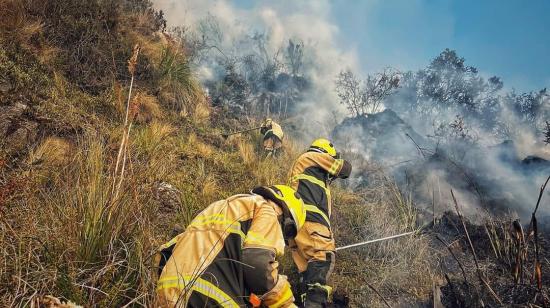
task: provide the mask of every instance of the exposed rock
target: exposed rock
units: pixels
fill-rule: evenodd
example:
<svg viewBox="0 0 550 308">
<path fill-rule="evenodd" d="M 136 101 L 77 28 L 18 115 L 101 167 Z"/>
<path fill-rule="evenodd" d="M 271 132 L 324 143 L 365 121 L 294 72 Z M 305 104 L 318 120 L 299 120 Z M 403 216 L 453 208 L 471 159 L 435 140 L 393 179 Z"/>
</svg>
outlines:
<svg viewBox="0 0 550 308">
<path fill-rule="evenodd" d="M 528 156 L 521 161 L 522 164 L 532 166 L 532 165 L 536 165 L 547 168 L 550 167 L 550 162 L 547 160 L 543 158 L 536 156 L 531 155 L 529 156 Z"/>
<path fill-rule="evenodd" d="M 28 106 L 17 102 L 15 105 L 9 106 L 0 106 L 0 136 L 3 140 L 4 146 L 12 153 L 23 150 L 27 146 L 31 144 L 36 140 L 38 133 L 38 123 L 32 120 L 27 114 L 29 110 Z"/>
<path fill-rule="evenodd" d="M 181 233 L 183 233 L 185 231 L 185 227 L 179 224 L 175 224 L 172 229 L 171 238 L 175 237 Z"/>
<path fill-rule="evenodd" d="M 388 164 L 396 163 L 418 157 L 418 150 L 414 142 L 420 146 L 425 147 L 429 145 L 429 141 L 420 135 L 409 125 L 405 122 L 392 110 L 387 109 L 380 113 L 346 119 L 333 130 L 332 134 L 332 138 L 339 148 L 345 148 L 350 150 L 367 154 L 368 158 Z"/>
<path fill-rule="evenodd" d="M 160 202 L 161 206 L 172 211 L 174 211 L 180 208 L 181 204 L 180 198 L 181 192 L 171 184 L 164 182 L 160 182 L 155 185 L 154 190 L 154 196 L 157 201 Z"/>
<path fill-rule="evenodd" d="M 4 136 L 8 135 L 13 122 L 22 117 L 24 112 L 28 110 L 28 106 L 20 103 L 16 103 L 15 105 L 11 106 L 0 106 L 0 136 Z"/>
<path fill-rule="evenodd" d="M 12 87 L 10 83 L 5 81 L 5 80 L 0 79 L 0 93 L 5 94 L 9 93 L 12 89 Z"/>
</svg>

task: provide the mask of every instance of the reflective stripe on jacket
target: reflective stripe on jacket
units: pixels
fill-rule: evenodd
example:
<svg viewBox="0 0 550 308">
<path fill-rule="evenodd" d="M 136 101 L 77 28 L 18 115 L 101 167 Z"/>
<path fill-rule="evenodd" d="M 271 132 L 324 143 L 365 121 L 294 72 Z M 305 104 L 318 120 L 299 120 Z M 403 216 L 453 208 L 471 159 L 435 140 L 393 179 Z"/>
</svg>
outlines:
<svg viewBox="0 0 550 308">
<path fill-rule="evenodd" d="M 336 159 L 326 153 L 312 152 L 305 152 L 296 161 L 291 169 L 289 185 L 299 193 L 306 205 L 307 214 L 306 219 L 308 221 L 320 223 L 330 228 L 331 204 L 331 197 L 329 188 L 327 182 L 329 175 L 337 177 L 342 169 L 344 163 L 344 159 Z"/>
</svg>

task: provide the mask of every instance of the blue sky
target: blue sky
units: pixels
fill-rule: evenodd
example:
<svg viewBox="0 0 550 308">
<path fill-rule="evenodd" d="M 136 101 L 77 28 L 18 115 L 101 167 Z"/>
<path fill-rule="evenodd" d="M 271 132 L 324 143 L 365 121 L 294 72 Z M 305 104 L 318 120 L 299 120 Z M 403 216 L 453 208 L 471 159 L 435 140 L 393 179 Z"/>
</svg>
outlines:
<svg viewBox="0 0 550 308">
<path fill-rule="evenodd" d="M 362 72 L 373 72 L 389 65 L 404 70 L 415 70 L 425 66 L 445 48 L 455 49 L 471 65 L 476 67 L 485 75 L 496 75 L 502 77 L 506 87 L 524 91 L 539 89 L 550 85 L 550 0 L 363 0 L 331 0 L 330 20 L 340 29 L 337 38 L 342 50 L 355 48 L 359 57 Z M 236 4 L 241 7 L 254 7 L 254 0 L 235 0 Z"/>
<path fill-rule="evenodd" d="M 343 44 L 357 47 L 363 70 L 372 71 L 388 65 L 397 66 L 402 69 L 414 69 L 424 66 L 444 48 L 454 49 L 471 65 L 476 67 L 484 74 L 501 76 L 508 87 L 514 87 L 519 90 L 530 90 L 550 86 L 550 1 L 542 0 L 517 1 L 499 0 L 407 0 L 351 1 L 340 0 L 332 2 L 332 15 L 340 30 L 340 38 Z"/>
</svg>

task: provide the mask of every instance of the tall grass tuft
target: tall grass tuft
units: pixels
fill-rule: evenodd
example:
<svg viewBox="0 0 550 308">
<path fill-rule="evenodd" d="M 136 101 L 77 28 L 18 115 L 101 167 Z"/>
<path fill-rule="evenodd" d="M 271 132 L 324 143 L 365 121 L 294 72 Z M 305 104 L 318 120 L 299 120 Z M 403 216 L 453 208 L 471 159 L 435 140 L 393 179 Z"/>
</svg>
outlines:
<svg viewBox="0 0 550 308">
<path fill-rule="evenodd" d="M 49 294 L 92 306 L 121 306 L 130 302 L 143 305 L 151 301 L 152 282 L 146 260 L 152 246 L 152 236 L 149 215 L 154 212 L 147 193 L 138 189 L 143 183 L 141 176 L 147 172 L 156 172 L 149 168 L 128 172 L 127 181 L 116 200 L 112 202 L 111 187 L 113 176 L 110 171 L 113 167 L 108 148 L 100 137 L 90 132 L 75 145 L 77 149 L 71 162 L 71 167 L 62 169 L 61 180 L 53 183 L 51 187 L 45 186 L 29 191 L 26 198 L 10 204 L 10 211 L 0 216 L 0 261 L 0 303 L 4 306 L 27 306 L 37 298 Z"/>
<path fill-rule="evenodd" d="M 102 144 L 96 141 L 89 141 L 87 145 L 87 156 L 83 158 L 84 162 L 79 171 L 79 177 L 76 183 L 76 190 L 70 192 L 69 198 L 74 197 L 74 204 L 78 207 L 78 211 L 81 215 L 82 230 L 80 233 L 79 259 L 87 263 L 95 263 L 107 252 L 111 241 L 118 238 L 122 226 L 119 213 L 123 211 L 127 200 L 126 198 L 111 200 L 110 189 L 108 181 L 112 177 L 106 174 L 105 158 Z"/>
<path fill-rule="evenodd" d="M 170 43 L 162 49 L 156 75 L 158 87 L 161 92 L 164 99 L 168 106 L 179 111 L 181 115 L 186 116 L 190 115 L 195 123 L 204 123 L 208 118 L 210 114 L 210 110 L 204 94 L 200 85 L 195 78 L 193 72 L 190 61 L 183 52 L 182 48 L 173 43 Z"/>
</svg>

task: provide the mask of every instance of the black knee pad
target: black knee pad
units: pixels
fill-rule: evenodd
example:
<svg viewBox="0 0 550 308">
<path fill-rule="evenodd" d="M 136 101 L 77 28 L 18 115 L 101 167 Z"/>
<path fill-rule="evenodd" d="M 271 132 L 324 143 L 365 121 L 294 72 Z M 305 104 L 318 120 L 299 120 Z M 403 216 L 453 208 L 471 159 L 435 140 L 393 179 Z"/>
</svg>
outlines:
<svg viewBox="0 0 550 308">
<path fill-rule="evenodd" d="M 303 282 L 306 284 L 313 284 L 318 283 L 322 285 L 326 285 L 329 277 L 332 271 L 334 264 L 334 252 L 326 252 L 326 261 L 310 261 L 307 266 L 307 268 L 302 274 Z"/>
</svg>

